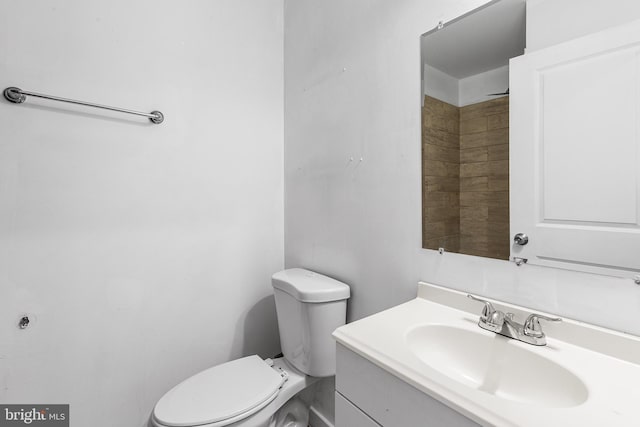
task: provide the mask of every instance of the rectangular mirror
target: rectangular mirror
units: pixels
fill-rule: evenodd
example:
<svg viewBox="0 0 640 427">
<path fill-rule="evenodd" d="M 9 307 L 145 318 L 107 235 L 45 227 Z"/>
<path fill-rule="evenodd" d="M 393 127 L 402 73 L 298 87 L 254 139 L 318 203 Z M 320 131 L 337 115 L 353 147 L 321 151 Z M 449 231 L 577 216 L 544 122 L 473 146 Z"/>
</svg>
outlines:
<svg viewBox="0 0 640 427">
<path fill-rule="evenodd" d="M 421 38 L 422 90 L 422 202 L 423 248 L 508 260 L 511 246 L 509 231 L 509 59 L 524 54 L 525 44 L 525 0 L 498 0 L 425 34 Z"/>
</svg>

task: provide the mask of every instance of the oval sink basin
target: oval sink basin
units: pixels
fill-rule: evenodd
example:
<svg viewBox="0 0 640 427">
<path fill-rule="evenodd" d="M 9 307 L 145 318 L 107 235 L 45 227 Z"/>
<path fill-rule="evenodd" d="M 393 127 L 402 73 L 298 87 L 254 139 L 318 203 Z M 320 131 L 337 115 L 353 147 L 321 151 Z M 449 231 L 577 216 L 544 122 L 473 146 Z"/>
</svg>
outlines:
<svg viewBox="0 0 640 427">
<path fill-rule="evenodd" d="M 588 391 L 584 383 L 574 374 L 555 362 L 536 353 L 522 348 L 510 339 L 500 335 L 480 330 L 475 332 L 460 328 L 443 325 L 423 325 L 411 329 L 406 336 L 407 343 L 412 352 L 425 364 L 454 380 L 467 386 L 507 400 L 556 408 L 577 406 L 585 402 L 588 396 Z"/>
</svg>

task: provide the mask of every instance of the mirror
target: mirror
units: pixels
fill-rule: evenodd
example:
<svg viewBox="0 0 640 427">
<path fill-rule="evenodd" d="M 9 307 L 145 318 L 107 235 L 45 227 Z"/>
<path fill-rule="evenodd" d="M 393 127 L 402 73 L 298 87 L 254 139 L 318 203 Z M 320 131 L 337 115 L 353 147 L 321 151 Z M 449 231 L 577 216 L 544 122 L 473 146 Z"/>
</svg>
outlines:
<svg viewBox="0 0 640 427">
<path fill-rule="evenodd" d="M 509 59 L 524 54 L 525 44 L 525 0 L 497 0 L 421 36 L 422 90 L 422 198 L 423 248 L 508 260 L 511 246 L 509 231 Z"/>
</svg>

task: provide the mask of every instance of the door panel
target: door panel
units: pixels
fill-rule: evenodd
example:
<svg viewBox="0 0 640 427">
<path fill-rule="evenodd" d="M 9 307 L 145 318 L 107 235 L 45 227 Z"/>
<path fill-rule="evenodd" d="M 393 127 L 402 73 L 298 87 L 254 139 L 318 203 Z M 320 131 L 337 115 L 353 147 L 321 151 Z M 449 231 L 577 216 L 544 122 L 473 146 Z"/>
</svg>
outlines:
<svg viewBox="0 0 640 427">
<path fill-rule="evenodd" d="M 622 276 L 634 276 L 640 269 L 640 23 L 634 23 L 578 39 L 516 58 L 511 61 L 510 77 L 511 99 L 511 232 L 529 234 L 529 243 L 525 246 L 513 245 L 512 256 L 527 258 L 529 263 Z"/>
</svg>

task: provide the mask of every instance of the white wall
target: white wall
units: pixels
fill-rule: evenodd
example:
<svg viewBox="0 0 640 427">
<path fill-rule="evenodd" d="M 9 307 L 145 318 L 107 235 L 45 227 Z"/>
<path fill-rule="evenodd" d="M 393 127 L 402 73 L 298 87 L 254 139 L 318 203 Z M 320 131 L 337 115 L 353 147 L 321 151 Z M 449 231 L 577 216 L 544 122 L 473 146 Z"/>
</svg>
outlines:
<svg viewBox="0 0 640 427">
<path fill-rule="evenodd" d="M 486 95 L 492 93 L 503 93 L 509 86 L 509 67 L 508 65 L 461 79 L 458 82 L 459 90 L 458 106 L 462 107 L 465 106 L 486 101 L 493 98 Z"/>
<path fill-rule="evenodd" d="M 492 99 L 486 95 L 492 93 L 503 93 L 509 86 L 509 66 L 505 66 L 467 77 L 462 79 L 457 79 L 424 63 L 424 79 L 422 83 L 424 90 L 424 94 L 435 98 L 455 106 L 461 107 L 486 101 Z"/>
<path fill-rule="evenodd" d="M 167 120 L 157 127 L 144 119 L 31 99 L 19 106 L 0 100 L 0 403 L 70 403 L 72 426 L 144 426 L 156 400 L 177 382 L 206 367 L 252 352 L 270 357 L 280 351 L 269 275 L 283 267 L 283 0 L 196 0 L 187 2 L 67 0 L 39 0 L 26 2 L 0 1 L 0 85 L 143 110 L 161 109 Z M 25 331 L 16 328 L 21 313 L 30 313 L 37 322 Z"/>
<path fill-rule="evenodd" d="M 424 81 L 423 79 L 424 94 L 435 98 L 452 105 L 459 106 L 459 80 L 437 69 L 426 64 L 424 64 Z M 422 101 L 424 104 L 424 99 Z"/>
<path fill-rule="evenodd" d="M 415 297 L 417 280 L 422 280 L 503 300 L 640 335 L 640 289 L 633 281 L 532 266 L 517 267 L 508 262 L 421 249 L 420 116 L 420 35 L 434 27 L 440 19 L 448 20 L 484 2 L 480 0 L 405 0 L 393 2 L 364 0 L 315 2 L 311 0 L 285 1 L 285 260 L 287 266 L 302 266 L 328 274 L 350 284 L 353 290 L 349 319 L 355 320 Z M 572 26 L 584 19 L 589 23 L 599 11 L 596 2 L 583 3 L 570 14 Z M 615 1 L 606 3 L 615 10 Z"/>
</svg>

